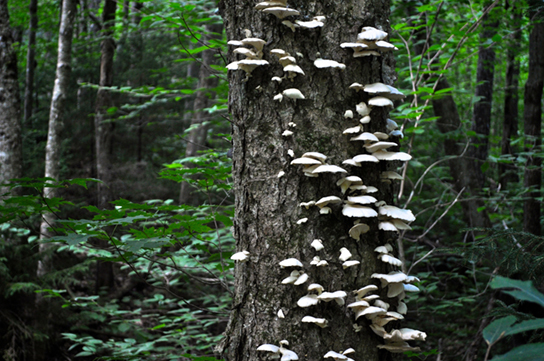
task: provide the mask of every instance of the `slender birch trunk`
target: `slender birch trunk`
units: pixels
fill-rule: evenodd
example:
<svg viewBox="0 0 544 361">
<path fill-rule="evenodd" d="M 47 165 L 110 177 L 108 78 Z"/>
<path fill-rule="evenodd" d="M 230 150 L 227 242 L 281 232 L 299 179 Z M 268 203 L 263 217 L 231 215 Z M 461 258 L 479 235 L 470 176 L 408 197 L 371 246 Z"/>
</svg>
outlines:
<svg viewBox="0 0 544 361">
<path fill-rule="evenodd" d="M 13 42 L 12 33 L 9 22 L 9 15 L 8 11 L 7 0 L 0 0 L 0 197 L 4 194 L 9 191 L 9 187 L 2 187 L 1 185 L 11 179 L 22 177 L 22 148 L 20 115 L 20 95 L 19 91 L 17 61 L 16 54 L 12 46 Z"/>
<path fill-rule="evenodd" d="M 45 172 L 45 178 L 60 179 L 61 145 L 62 142 L 61 133 L 64 126 L 64 115 L 66 111 L 66 100 L 71 77 L 72 47 L 72 43 L 74 27 L 74 22 L 76 15 L 76 0 L 63 0 L 63 4 L 59 34 L 58 47 L 58 55 L 55 81 L 53 90 L 49 116 L 48 135 L 46 147 Z M 54 224 L 54 215 L 50 213 L 44 214 L 40 229 L 40 238 L 44 239 L 52 236 L 49 228 Z M 50 258 L 45 255 L 38 265 L 38 276 L 43 276 L 49 269 Z M 59 188 L 46 187 L 43 194 L 45 199 L 53 198 L 59 196 Z M 44 243 L 40 245 L 40 253 L 46 252 L 50 248 L 50 244 Z"/>
</svg>

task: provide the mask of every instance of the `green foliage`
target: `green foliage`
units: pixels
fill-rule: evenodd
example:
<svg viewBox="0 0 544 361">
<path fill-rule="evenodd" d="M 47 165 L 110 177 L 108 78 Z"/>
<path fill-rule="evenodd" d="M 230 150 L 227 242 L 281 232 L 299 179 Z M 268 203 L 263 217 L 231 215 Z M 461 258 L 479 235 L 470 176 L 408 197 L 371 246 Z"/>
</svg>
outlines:
<svg viewBox="0 0 544 361">
<path fill-rule="evenodd" d="M 536 319 L 526 320 L 518 322 L 517 318 L 511 315 L 497 319 L 489 324 L 483 331 L 483 337 L 488 345 L 486 360 L 490 350 L 497 342 L 505 337 L 533 330 L 544 329 L 544 319 Z M 526 301 L 536 303 L 544 308 L 544 294 L 540 293 L 533 285 L 531 281 L 520 281 L 498 276 L 497 276 L 490 282 L 490 287 L 494 289 L 502 289 L 503 292 L 513 297 L 519 301 Z M 492 360 L 508 361 L 527 360 L 540 360 L 544 351 L 544 343 L 533 343 L 517 347 L 502 355 L 494 357 Z"/>
</svg>

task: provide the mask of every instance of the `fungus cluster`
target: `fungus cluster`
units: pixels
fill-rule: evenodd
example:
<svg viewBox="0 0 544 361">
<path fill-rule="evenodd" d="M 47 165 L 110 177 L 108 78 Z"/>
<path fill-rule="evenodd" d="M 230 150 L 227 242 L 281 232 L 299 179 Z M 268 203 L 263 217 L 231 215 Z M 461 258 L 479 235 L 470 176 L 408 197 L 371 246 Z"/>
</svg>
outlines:
<svg viewBox="0 0 544 361">
<path fill-rule="evenodd" d="M 369 27 L 363 27 L 363 31 L 358 34 L 356 42 L 350 42 L 340 44 L 341 48 L 349 48 L 355 51 L 353 55 L 356 58 L 361 57 L 374 56 L 378 56 L 382 55 L 378 51 L 386 52 L 394 50 L 399 50 L 394 45 L 384 40 L 388 35 L 387 33 L 373 27 L 367 26 Z"/>
<path fill-rule="evenodd" d="M 268 65 L 268 61 L 262 59 L 263 55 L 263 48 L 265 41 L 258 38 L 246 38 L 240 41 L 236 40 L 230 40 L 227 44 L 232 46 L 236 46 L 237 48 L 233 50 L 233 53 L 245 56 L 245 59 L 233 62 L 227 65 L 227 70 L 243 70 L 246 74 L 246 81 L 251 75 L 252 71 L 259 66 Z"/>
<path fill-rule="evenodd" d="M 347 240 L 363 242 L 367 232 L 398 232 L 410 229 L 409 223 L 416 219 L 411 211 L 392 206 L 374 196 L 380 194 L 377 185 L 367 185 L 358 175 L 350 174 L 349 169 L 359 173 L 371 164 L 382 164 L 384 169 L 411 159 L 410 154 L 393 150 L 398 147 L 397 139 L 403 135 L 395 121 L 387 118 L 385 130 L 376 132 L 365 131 L 374 114 L 384 114 L 375 110 L 387 110 L 394 107 L 394 101 L 401 100 L 405 97 L 398 89 L 383 83 L 360 84 L 355 82 L 349 87 L 361 97 L 353 109 L 345 110 L 343 116 L 350 124 L 343 132 L 347 140 L 360 145 L 360 153 L 342 162 L 343 167 L 327 163 L 328 156 L 317 151 L 309 151 L 296 159 L 293 149 L 288 150 L 292 166 L 300 166 L 304 176 L 316 178 L 322 173 L 342 174 L 337 183 L 338 195 L 324 195 L 319 199 L 300 203 L 301 212 L 311 212 L 317 208 L 324 217 L 336 211 L 353 221 Z M 322 256 L 315 255 L 306 270 L 303 262 L 296 258 L 286 258 L 277 265 L 287 273 L 279 282 L 286 287 L 300 286 L 309 283 L 306 294 L 297 300 L 297 307 L 313 311 L 296 322 L 312 324 L 320 328 L 326 328 L 333 322 L 314 313 L 316 305 L 333 301 L 340 307 L 350 310 L 355 320 L 353 327 L 356 333 L 364 327 L 356 322 L 363 316 L 369 321 L 371 330 L 385 341 L 377 347 L 393 352 L 400 352 L 419 349 L 409 345 L 407 341 L 422 341 L 427 337 L 424 332 L 405 328 L 393 329 L 388 323 L 401 320 L 408 311 L 403 300 L 407 292 L 420 291 L 412 284 L 420 280 L 398 270 L 403 261 L 395 257 L 392 246 L 388 243 L 375 248 L 376 258 L 392 270 L 388 273 L 375 273 L 370 276 L 378 285 L 370 284 L 352 292 L 341 290 L 327 290 L 312 279 L 316 267 L 329 267 L 329 263 L 340 264 L 347 273 L 349 268 L 360 266 L 361 261 L 354 259 L 349 249 L 349 242 L 339 249 L 338 261 L 334 259 L 324 259 L 324 241 L 315 238 L 310 246 Z M 369 26 L 361 29 L 356 41 L 339 44 L 341 48 L 353 50 L 355 59 L 378 55 L 397 49 L 386 41 L 388 33 Z M 228 44 L 237 47 L 233 52 L 246 58 L 227 65 L 228 70 L 245 70 L 248 78 L 256 67 L 269 64 L 263 57 L 264 40 L 249 37 L 240 41 L 229 41 Z M 288 7 L 286 0 L 271 0 L 258 3 L 254 8 L 265 14 L 273 14 L 294 32 L 296 28 L 311 29 L 322 28 L 325 23 L 325 16 L 315 16 L 308 21 L 283 20 L 288 17 L 301 15 L 299 11 Z M 293 81 L 295 77 L 305 75 L 294 56 L 282 49 L 271 49 L 270 56 L 276 58 L 284 73 L 283 77 L 275 76 L 270 80 L 278 86 L 286 79 Z M 281 357 L 281 361 L 298 360 L 298 355 L 285 347 L 289 345 L 288 340 L 281 340 L 278 346 L 271 344 L 262 344 L 256 350 L 271 353 L 275 357 Z M 307 99 L 299 89 L 286 87 L 272 98 L 280 103 L 286 97 L 294 100 L 287 105 L 296 106 L 296 100 Z M 347 69 L 345 64 L 318 57 L 313 64 L 318 69 L 326 68 Z M 352 347 L 340 352 L 330 351 L 322 357 L 337 360 L 355 361 L 346 355 L 356 352 Z M 395 171 L 387 170 L 380 173 L 380 183 L 386 184 L 401 180 L 402 176 Z M 251 256 L 247 250 L 234 254 L 231 258 L 239 262 L 247 261 Z M 282 137 L 295 137 L 295 123 L 289 122 L 290 129 L 283 131 Z M 297 226 L 306 223 L 309 218 L 305 217 L 296 221 Z M 278 319 L 286 318 L 284 312 L 280 308 L 277 312 Z M 286 173 L 282 170 L 278 173 L 277 178 L 284 177 Z M 386 295 L 382 300 L 378 294 Z"/>
</svg>

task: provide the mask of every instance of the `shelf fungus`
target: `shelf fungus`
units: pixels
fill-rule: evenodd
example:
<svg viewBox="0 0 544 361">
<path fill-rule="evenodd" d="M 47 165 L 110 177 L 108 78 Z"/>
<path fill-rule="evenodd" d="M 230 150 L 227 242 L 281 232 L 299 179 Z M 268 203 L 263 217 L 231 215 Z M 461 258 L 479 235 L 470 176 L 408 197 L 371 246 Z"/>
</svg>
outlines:
<svg viewBox="0 0 544 361">
<path fill-rule="evenodd" d="M 322 318 L 316 318 L 312 316 L 304 316 L 301 321 L 304 323 L 312 323 L 322 328 L 326 328 L 328 326 L 328 322 L 326 319 Z"/>
<path fill-rule="evenodd" d="M 377 217 L 378 213 L 373 209 L 369 207 L 363 206 L 357 204 L 349 203 L 345 203 L 342 210 L 342 214 L 348 217 L 367 218 L 373 217 Z"/>
<path fill-rule="evenodd" d="M 296 16 L 300 15 L 300 12 L 294 9 L 289 8 L 285 7 L 269 7 L 261 10 L 262 12 L 276 16 L 278 19 L 282 20 L 287 17 L 292 16 Z"/>
<path fill-rule="evenodd" d="M 243 262 L 247 261 L 250 255 L 251 254 L 247 251 L 240 251 L 242 252 L 238 252 L 232 255 L 230 258 L 231 259 L 235 261 Z"/>
<path fill-rule="evenodd" d="M 275 354 L 279 354 L 282 356 L 281 357 L 280 361 L 294 361 L 299 359 L 297 354 L 294 352 L 283 347 L 284 345 L 288 346 L 288 342 L 284 340 L 282 340 L 279 347 L 275 345 L 270 344 L 266 344 L 260 345 L 257 349 L 257 351 L 260 351 L 271 352 Z"/>
<path fill-rule="evenodd" d="M 309 277 L 307 273 L 302 273 L 296 270 L 295 270 L 291 272 L 290 276 L 289 276 L 281 281 L 282 284 L 288 284 L 301 285 L 308 281 Z"/>
<path fill-rule="evenodd" d="M 312 19 L 312 20 L 308 21 L 304 21 L 296 20 L 295 22 L 296 26 L 305 29 L 312 29 L 324 26 L 325 16 L 317 16 Z"/>
<path fill-rule="evenodd" d="M 349 233 L 350 237 L 356 240 L 360 240 L 360 236 L 363 234 L 367 233 L 370 229 L 370 228 L 367 224 L 361 223 L 356 223 L 349 231 Z"/>
<path fill-rule="evenodd" d="M 321 285 L 317 284 L 310 284 L 307 289 L 309 293 L 301 298 L 297 301 L 297 305 L 302 308 L 310 307 L 311 306 L 318 304 L 319 302 L 318 296 L 323 292 L 323 288 Z"/>
<path fill-rule="evenodd" d="M 303 267 L 303 265 L 298 259 L 294 258 L 291 258 L 281 261 L 279 264 L 281 268 L 294 267 Z"/>
<path fill-rule="evenodd" d="M 310 263 L 310 265 L 313 265 L 317 267 L 323 267 L 328 266 L 328 262 L 325 260 L 321 260 L 320 257 L 316 256 L 315 256 Z"/>
<path fill-rule="evenodd" d="M 346 65 L 333 60 L 323 59 L 319 58 L 314 61 L 314 66 L 318 68 L 337 68 L 343 71 L 346 67 Z"/>
<path fill-rule="evenodd" d="M 329 204 L 334 204 L 341 203 L 342 201 L 339 197 L 335 196 L 330 196 L 326 197 L 323 197 L 314 204 L 320 208 L 320 214 L 327 214 L 331 213 L 331 208 L 326 206 Z"/>
<path fill-rule="evenodd" d="M 323 357 L 324 358 L 331 358 L 335 361 L 354 361 L 354 360 L 346 356 L 348 354 L 353 353 L 356 351 L 352 348 L 350 348 L 340 353 L 334 351 L 330 351 L 326 353 Z"/>
<path fill-rule="evenodd" d="M 311 248 L 312 247 L 317 251 L 319 251 L 323 249 L 325 247 L 320 239 L 314 239 L 311 244 Z"/>
<path fill-rule="evenodd" d="M 321 301 L 326 302 L 335 301 L 339 306 L 343 306 L 345 303 L 344 299 L 347 295 L 348 294 L 344 291 L 337 291 L 333 292 L 323 292 L 316 298 Z"/>
<path fill-rule="evenodd" d="M 337 181 L 336 185 L 341 187 L 342 194 L 343 194 L 347 193 L 346 192 L 352 184 L 355 185 L 363 185 L 363 182 L 361 178 L 357 176 L 350 176 L 342 178 L 341 179 Z"/>
</svg>

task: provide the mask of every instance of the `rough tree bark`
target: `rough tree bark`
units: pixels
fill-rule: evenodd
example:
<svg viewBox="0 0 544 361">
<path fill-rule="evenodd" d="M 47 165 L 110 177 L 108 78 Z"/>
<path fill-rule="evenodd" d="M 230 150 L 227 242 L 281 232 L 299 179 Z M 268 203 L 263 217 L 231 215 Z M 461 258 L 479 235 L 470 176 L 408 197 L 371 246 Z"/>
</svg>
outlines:
<svg viewBox="0 0 544 361">
<path fill-rule="evenodd" d="M 24 118 L 25 122 L 29 120 L 32 115 L 33 111 L 34 76 L 35 70 L 35 54 L 36 34 L 38 23 L 37 10 L 38 4 L 37 0 L 31 0 L 29 6 L 29 13 L 30 17 L 29 28 L 29 35 L 27 53 L 27 59 L 25 83 L 24 113 Z"/>
<path fill-rule="evenodd" d="M 354 58 L 352 50 L 339 48 L 342 42 L 354 42 L 362 26 L 374 26 L 389 32 L 389 2 L 382 0 L 325 0 L 313 2 L 289 0 L 289 7 L 300 10 L 301 16 L 288 19 L 310 19 L 317 15 L 326 15 L 325 25 L 321 28 L 292 31 L 275 17 L 255 10 L 253 0 L 223 0 L 220 7 L 229 41 L 257 37 L 265 40 L 264 57 L 271 65 L 258 67 L 246 82 L 243 70 L 229 72 L 229 109 L 232 115 L 233 133 L 233 174 L 236 212 L 233 228 L 237 251 L 249 251 L 249 261 L 236 266 L 235 298 L 225 338 L 218 349 L 228 361 L 259 360 L 267 356 L 256 349 L 262 344 L 275 344 L 284 339 L 289 342 L 288 348 L 297 353 L 301 360 L 320 360 L 329 350 L 339 352 L 352 347 L 356 352 L 352 357 L 359 360 L 387 360 L 391 357 L 387 352 L 376 349 L 381 340 L 374 335 L 362 317 L 356 322 L 363 326 L 359 333 L 354 331 L 354 317 L 351 311 L 332 302 L 319 304 L 308 308 L 297 307 L 297 300 L 304 296 L 309 283 L 319 283 L 328 291 L 344 290 L 348 293 L 346 304 L 355 300 L 352 291 L 372 283 L 371 274 L 387 269 L 375 259 L 374 248 L 385 243 L 385 232 L 378 232 L 376 218 L 362 218 L 372 229 L 358 241 L 349 237 L 348 232 L 354 221 L 341 215 L 341 205 L 332 206 L 332 214 L 320 215 L 316 206 L 306 209 L 298 204 L 332 195 L 343 197 L 336 183 L 342 174 L 322 174 L 317 178 L 304 177 L 301 166 L 290 165 L 288 150 L 292 149 L 297 158 L 306 152 L 320 152 L 328 156 L 327 163 L 342 165 L 342 161 L 362 153 L 361 143 L 349 141 L 350 137 L 342 133 L 345 128 L 359 124 L 357 119 L 344 119 L 344 112 L 369 97 L 348 87 L 354 82 L 367 84 L 380 81 L 391 85 L 395 76 L 392 56 Z M 343 165 L 350 173 L 362 177 L 364 184 L 380 187 L 376 197 L 390 204 L 393 198 L 390 186 L 380 181 L 379 171 L 386 167 L 381 163 L 366 163 L 360 168 Z M 270 78 L 284 74 L 276 57 L 268 53 L 273 49 L 283 49 L 294 57 L 306 75 L 297 75 L 292 82 L 286 78 L 279 84 Z M 280 269 L 279 262 L 292 257 L 300 259 L 311 279 L 302 286 L 282 285 L 281 280 L 289 275 L 292 269 Z M 375 108 L 371 114 L 372 121 L 365 125 L 365 132 L 385 131 L 386 112 Z M 340 247 L 347 247 L 362 264 L 344 270 L 338 258 Z M 318 69 L 312 64 L 319 56 L 346 64 L 346 69 Z M 298 88 L 306 98 L 296 101 L 285 96 L 282 103 L 271 99 L 287 88 Z M 300 322 L 305 315 L 327 318 L 330 327 L 322 329 L 313 324 Z M 329 261 L 329 267 L 317 267 L 309 265 L 315 255 Z M 315 239 L 322 239 L 325 248 L 317 253 L 309 244 Z M 228 60 L 236 59 L 231 47 Z M 278 310 L 284 311 L 285 319 L 277 316 Z M 281 136 L 288 130 L 295 133 L 291 136 Z"/>
<path fill-rule="evenodd" d="M 64 124 L 64 114 L 66 110 L 65 104 L 71 76 L 72 44 L 74 26 L 74 22 L 76 15 L 76 0 L 63 0 L 61 19 L 58 44 L 58 55 L 55 80 L 50 108 L 45 160 L 45 177 L 52 178 L 56 180 L 60 180 L 61 142 L 61 134 Z M 49 229 L 52 225 L 54 221 L 54 215 L 51 213 L 44 214 L 40 229 L 40 239 L 48 238 L 52 235 Z M 48 258 L 44 257 L 39 263 L 37 272 L 38 276 L 42 276 L 47 273 L 49 266 Z M 45 199 L 59 197 L 59 188 L 51 187 L 46 187 L 43 194 Z M 40 246 L 40 252 L 42 253 L 47 251 L 51 244 L 43 242 Z"/>
<path fill-rule="evenodd" d="M 522 33 L 520 30 L 522 13 L 519 5 L 513 4 L 510 10 L 513 23 L 512 30 L 515 31 L 514 36 L 506 42 L 508 47 L 507 54 L 507 66 L 505 80 L 504 117 L 503 122 L 503 128 L 501 142 L 501 155 L 511 155 L 515 153 L 511 145 L 511 138 L 517 134 L 518 128 L 518 102 L 519 98 L 518 94 L 519 82 L 520 62 L 517 56 Z M 498 168 L 499 174 L 499 180 L 502 189 L 506 189 L 508 182 L 517 182 L 518 178 L 514 166 L 510 164 L 500 163 Z"/>
<path fill-rule="evenodd" d="M 470 154 L 476 161 L 475 167 L 481 167 L 487 160 L 488 154 L 492 104 L 494 75 L 495 52 L 492 46 L 481 45 L 478 52 L 478 57 L 475 95 L 478 99 L 474 105 L 472 121 L 472 130 L 476 132 L 476 136 L 472 140 Z M 497 31 L 498 21 L 493 19 L 493 13 L 489 12 L 483 18 L 482 29 L 480 35 L 480 43 L 485 44 Z M 484 172 L 478 172 L 474 174 L 476 183 L 472 187 L 478 190 L 484 186 L 485 180 L 485 176 Z M 493 6 L 488 3 L 485 7 Z"/>
<path fill-rule="evenodd" d="M 525 85 L 524 102 L 524 116 L 525 152 L 540 152 L 542 143 L 541 136 L 542 108 L 542 100 L 544 81 L 544 53 L 542 50 L 542 44 L 544 44 L 544 16 L 540 14 L 535 23 L 531 31 L 529 39 L 529 72 L 527 81 Z M 524 231 L 537 235 L 541 235 L 541 226 L 540 222 L 541 210 L 541 206 L 540 202 L 537 198 L 541 197 L 542 176 L 541 173 L 542 158 L 538 155 L 528 157 L 524 174 L 524 185 L 526 189 L 531 189 L 524 203 Z M 535 13 L 529 13 L 534 17 Z"/>
<path fill-rule="evenodd" d="M 211 105 L 214 94 L 210 94 L 210 89 L 215 88 L 218 82 L 213 69 L 209 66 L 217 63 L 217 52 L 214 48 L 203 51 L 199 73 L 199 79 L 197 87 L 199 90 L 196 95 L 193 105 L 194 112 L 191 121 L 191 127 L 193 128 L 186 139 L 186 148 L 185 157 L 191 157 L 195 156 L 201 151 L 205 149 L 204 145 L 206 141 L 208 126 L 202 124 L 210 115 L 203 110 Z M 219 39 L 222 31 L 222 24 L 212 24 L 206 26 L 206 31 L 208 35 L 202 37 L 201 41 L 205 43 L 210 39 Z M 190 184 L 182 181 L 179 200 L 180 204 L 188 204 L 191 199 L 191 188 Z M 190 204 L 196 204 L 195 202 Z"/>
<path fill-rule="evenodd" d="M 22 148 L 20 114 L 20 96 L 19 92 L 17 62 L 16 54 L 12 46 L 13 42 L 12 33 L 9 23 L 9 15 L 8 11 L 7 0 L 0 0 L 0 185 L 10 179 L 22 177 Z M 0 197 L 9 190 L 9 188 L 0 186 Z"/>
</svg>

